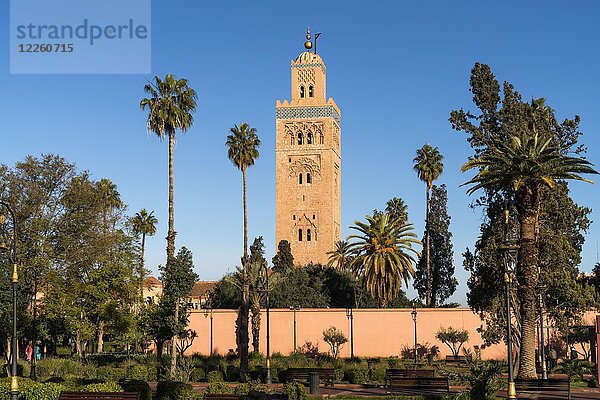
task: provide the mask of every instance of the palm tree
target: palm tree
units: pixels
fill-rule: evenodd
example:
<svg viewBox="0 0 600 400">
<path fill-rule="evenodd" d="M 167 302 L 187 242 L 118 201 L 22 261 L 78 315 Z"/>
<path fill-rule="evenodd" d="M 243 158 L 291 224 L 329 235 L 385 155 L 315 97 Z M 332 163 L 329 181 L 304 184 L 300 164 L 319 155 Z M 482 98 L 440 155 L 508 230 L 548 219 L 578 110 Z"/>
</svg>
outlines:
<svg viewBox="0 0 600 400">
<path fill-rule="evenodd" d="M 327 252 L 328 257 L 328 261 L 327 266 L 335 268 L 342 271 L 347 271 L 352 260 L 352 253 L 349 242 L 344 240 L 338 240 L 335 245 L 335 250 Z"/>
<path fill-rule="evenodd" d="M 133 231 L 137 236 L 142 235 L 141 247 L 139 279 L 140 281 L 140 297 L 141 295 L 141 285 L 145 275 L 144 266 L 145 242 L 146 236 L 154 236 L 156 232 L 156 225 L 158 221 L 154 215 L 154 211 L 149 213 L 144 207 L 143 209 L 136 213 L 132 220 L 131 220 Z"/>
<path fill-rule="evenodd" d="M 187 79 L 176 79 L 173 74 L 167 74 L 163 81 L 156 75 L 154 81 L 146 84 L 143 90 L 152 97 L 141 99 L 140 106 L 142 110 L 149 110 L 147 122 L 147 128 L 149 132 L 153 132 L 162 140 L 168 137 L 169 189 L 168 201 L 169 205 L 167 244 L 167 259 L 173 258 L 175 251 L 174 206 L 174 181 L 173 162 L 176 130 L 186 132 L 193 124 L 193 113 L 195 112 L 197 95 L 195 91 L 189 87 Z"/>
<path fill-rule="evenodd" d="M 415 261 L 413 255 L 420 255 L 411 245 L 416 244 L 421 244 L 414 233 L 412 224 L 400 224 L 398 219 L 390 218 L 389 213 L 376 213 L 376 216 L 366 216 L 367 223 L 356 221 L 352 228 L 360 233 L 348 236 L 348 240 L 356 240 L 350 243 L 350 247 L 355 257 L 350 268 L 356 276 L 362 277 L 366 288 L 378 302 L 380 307 L 384 307 L 396 297 L 402 286 L 403 280 L 407 285 L 409 277 L 414 277 L 414 270 L 413 265 Z"/>
<path fill-rule="evenodd" d="M 168 202 L 169 206 L 167 244 L 167 263 L 174 257 L 175 249 L 174 210 L 174 182 L 173 161 L 176 130 L 186 132 L 193 124 L 193 112 L 195 112 L 197 95 L 195 91 L 189 87 L 187 79 L 176 79 L 173 74 L 167 74 L 163 81 L 156 75 L 154 81 L 146 84 L 143 90 L 152 97 L 141 99 L 140 106 L 142 110 L 148 109 L 147 127 L 148 131 L 154 132 L 161 140 L 168 136 L 169 189 Z M 172 346 L 171 373 L 175 373 L 177 351 L 176 347 L 177 339 L 176 332 L 172 338 Z M 179 302 L 175 306 L 175 321 L 179 320 Z"/>
<path fill-rule="evenodd" d="M 426 183 L 426 227 L 425 240 L 426 254 L 427 276 L 427 287 L 426 302 L 428 307 L 433 307 L 431 293 L 431 280 L 430 249 L 429 226 L 430 193 L 434 181 L 438 179 L 443 172 L 443 157 L 437 147 L 433 148 L 427 143 L 422 148 L 417 150 L 417 155 L 414 159 L 414 170 L 417 174 L 420 180 Z"/>
<path fill-rule="evenodd" d="M 464 172 L 477 167 L 478 173 L 464 185 L 472 185 L 467 192 L 471 194 L 480 189 L 506 193 L 508 197 L 514 199 L 520 228 L 519 249 L 517 268 L 518 295 L 520 303 L 521 335 L 521 346 L 518 376 L 522 378 L 536 378 L 535 359 L 536 331 L 536 286 L 539 278 L 538 261 L 538 242 L 537 225 L 540 206 L 540 194 L 542 187 L 554 188 L 557 180 L 573 179 L 592 183 L 580 174 L 597 174 L 591 163 L 582 158 L 562 154 L 551 135 L 540 135 L 535 132 L 524 131 L 514 135 L 507 135 L 505 140 L 491 144 L 482 154 L 464 164 L 461 169 Z"/>
<path fill-rule="evenodd" d="M 240 372 L 243 380 L 245 379 L 248 371 L 248 347 L 249 343 L 248 330 L 249 298 L 248 259 L 247 206 L 247 178 L 246 173 L 248 167 L 254 165 L 255 160 L 260 156 L 258 149 L 262 143 L 256 133 L 256 129 L 250 127 L 248 123 L 241 123 L 239 127 L 236 125 L 230 129 L 231 134 L 227 136 L 226 145 L 228 149 L 228 157 L 236 167 L 242 171 L 243 183 L 243 239 L 242 276 L 243 283 L 242 298 L 242 303 L 240 311 L 240 324 L 238 328 L 240 335 L 240 347 L 239 351 L 240 359 Z"/>
<path fill-rule="evenodd" d="M 121 207 L 123 204 L 116 186 L 110 179 L 104 178 L 96 183 L 96 187 L 98 191 L 103 212 L 103 227 L 105 231 L 108 231 L 108 217 L 113 215 L 114 210 Z"/>
</svg>

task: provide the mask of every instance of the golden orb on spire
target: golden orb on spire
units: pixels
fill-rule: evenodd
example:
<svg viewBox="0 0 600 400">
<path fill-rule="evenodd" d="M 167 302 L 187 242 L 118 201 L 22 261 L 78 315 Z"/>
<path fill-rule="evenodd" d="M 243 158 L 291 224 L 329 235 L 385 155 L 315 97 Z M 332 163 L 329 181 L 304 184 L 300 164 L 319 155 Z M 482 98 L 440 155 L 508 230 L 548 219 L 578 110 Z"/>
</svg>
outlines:
<svg viewBox="0 0 600 400">
<path fill-rule="evenodd" d="M 310 27 L 307 28 L 307 33 L 306 38 L 308 40 L 304 43 L 304 47 L 308 50 L 310 50 L 312 47 L 312 42 L 310 41 L 311 37 L 310 32 Z"/>
</svg>

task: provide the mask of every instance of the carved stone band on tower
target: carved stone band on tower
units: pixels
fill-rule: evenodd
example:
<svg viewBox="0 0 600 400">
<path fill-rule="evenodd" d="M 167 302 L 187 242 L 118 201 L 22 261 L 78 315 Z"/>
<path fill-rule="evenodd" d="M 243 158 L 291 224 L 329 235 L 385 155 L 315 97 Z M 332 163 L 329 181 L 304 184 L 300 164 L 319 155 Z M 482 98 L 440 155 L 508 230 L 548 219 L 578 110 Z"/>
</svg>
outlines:
<svg viewBox="0 0 600 400">
<path fill-rule="evenodd" d="M 292 100 L 276 101 L 276 241 L 289 240 L 296 265 L 305 265 L 311 262 L 325 264 L 327 260 L 327 252 L 334 250 L 336 241 L 340 239 L 341 203 L 341 112 L 332 98 L 326 99 L 326 67 L 320 56 L 314 52 L 306 51 L 291 61 Z M 307 33 L 307 44 L 310 40 L 310 33 Z M 313 47 L 305 45 L 307 50 Z"/>
</svg>

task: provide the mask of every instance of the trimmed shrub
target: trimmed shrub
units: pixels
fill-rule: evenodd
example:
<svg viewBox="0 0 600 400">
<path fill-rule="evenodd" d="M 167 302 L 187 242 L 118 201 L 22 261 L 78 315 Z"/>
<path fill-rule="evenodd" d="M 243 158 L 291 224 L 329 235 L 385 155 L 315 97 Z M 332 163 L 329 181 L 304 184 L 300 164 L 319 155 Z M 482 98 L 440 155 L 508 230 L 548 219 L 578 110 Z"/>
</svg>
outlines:
<svg viewBox="0 0 600 400">
<path fill-rule="evenodd" d="M 128 378 L 132 380 L 146 381 L 155 379 L 155 376 L 149 377 L 148 369 L 146 366 L 140 365 L 131 365 L 128 369 L 127 374 Z"/>
<path fill-rule="evenodd" d="M 112 367 L 107 366 L 97 367 L 96 376 L 100 379 L 104 379 L 105 381 L 116 382 L 127 377 L 128 374 L 126 369 L 122 368 Z M 147 370 L 146 373 L 147 375 Z"/>
<path fill-rule="evenodd" d="M 206 374 L 204 370 L 200 367 L 195 367 L 192 372 L 191 377 L 191 381 L 194 382 L 200 382 L 205 380 L 206 378 Z"/>
<path fill-rule="evenodd" d="M 157 383 L 156 396 L 157 399 L 180 400 L 187 400 L 195 398 L 192 388 L 192 386 L 186 383 L 173 381 L 161 381 Z"/>
<path fill-rule="evenodd" d="M 108 382 L 104 383 L 96 383 L 87 385 L 83 387 L 83 392 L 123 392 L 123 388 L 115 382 Z"/>
<path fill-rule="evenodd" d="M 210 371 L 206 376 L 208 382 L 222 382 L 224 381 L 223 374 L 219 371 Z"/>
<path fill-rule="evenodd" d="M 36 374 L 39 380 L 45 380 L 52 377 L 58 377 L 66 379 L 70 377 L 83 377 L 87 378 L 94 377 L 96 372 L 93 364 L 89 365 L 84 365 L 75 360 L 69 359 L 48 358 L 37 361 L 36 366 Z"/>
<path fill-rule="evenodd" d="M 206 393 L 215 394 L 232 394 L 232 389 L 225 382 L 219 381 L 215 381 L 217 382 L 213 382 L 209 383 Z"/>
<path fill-rule="evenodd" d="M 347 382 L 354 384 L 363 384 L 367 382 L 369 377 L 368 376 L 368 369 L 360 366 L 355 366 L 357 367 L 352 367 L 345 370 L 345 375 L 344 377 Z"/>
<path fill-rule="evenodd" d="M 373 367 L 371 381 L 383 383 L 385 378 L 385 374 L 386 370 L 385 366 L 381 364 L 378 364 Z"/>
<path fill-rule="evenodd" d="M 150 387 L 148 383 L 142 380 L 131 380 L 120 384 L 125 392 L 136 392 L 140 394 L 140 400 L 152 400 L 152 393 Z"/>
<path fill-rule="evenodd" d="M 251 389 L 250 385 L 247 383 L 239 383 L 234 389 L 233 393 L 237 395 L 248 395 Z"/>
<path fill-rule="evenodd" d="M 307 400 L 307 395 L 306 390 L 302 384 L 296 381 L 291 382 L 287 383 L 283 386 L 283 393 L 287 395 L 289 400 Z"/>
<path fill-rule="evenodd" d="M 29 400 L 57 400 L 60 394 L 64 389 L 61 384 L 53 383 L 41 383 L 32 381 L 26 378 L 19 378 L 19 392 L 22 398 Z M 0 400 L 9 400 L 10 396 L 10 378 L 3 378 L 0 382 Z"/>
</svg>

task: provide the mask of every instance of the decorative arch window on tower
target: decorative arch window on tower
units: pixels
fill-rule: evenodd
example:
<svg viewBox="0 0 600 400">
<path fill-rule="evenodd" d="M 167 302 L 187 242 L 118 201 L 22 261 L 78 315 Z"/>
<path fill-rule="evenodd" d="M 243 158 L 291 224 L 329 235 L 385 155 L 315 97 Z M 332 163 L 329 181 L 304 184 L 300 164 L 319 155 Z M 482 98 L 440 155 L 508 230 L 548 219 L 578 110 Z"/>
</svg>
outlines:
<svg viewBox="0 0 600 400">
<path fill-rule="evenodd" d="M 310 85 L 309 88 L 308 95 L 310 98 L 314 97 L 314 89 L 313 85 Z"/>
<path fill-rule="evenodd" d="M 300 87 L 300 98 L 305 98 L 305 88 L 302 84 Z"/>
<path fill-rule="evenodd" d="M 307 136 L 307 144 L 309 145 L 313 144 L 313 135 L 311 131 L 308 131 Z"/>
<path fill-rule="evenodd" d="M 303 134 L 304 133 L 300 132 L 298 134 L 298 145 L 303 145 L 304 139 Z"/>
</svg>

